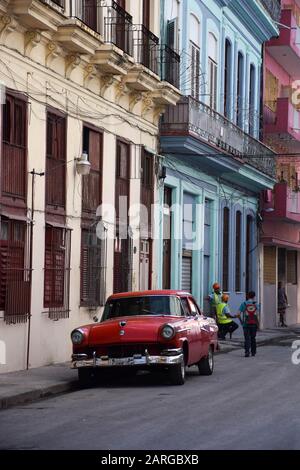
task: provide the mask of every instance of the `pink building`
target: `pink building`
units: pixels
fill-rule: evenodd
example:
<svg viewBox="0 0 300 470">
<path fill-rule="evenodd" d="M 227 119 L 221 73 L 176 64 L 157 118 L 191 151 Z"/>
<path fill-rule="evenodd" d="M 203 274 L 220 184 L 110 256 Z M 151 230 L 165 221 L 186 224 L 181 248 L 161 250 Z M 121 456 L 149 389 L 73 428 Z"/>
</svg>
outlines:
<svg viewBox="0 0 300 470">
<path fill-rule="evenodd" d="M 261 291 L 263 319 L 263 325 L 270 328 L 278 323 L 277 306 L 277 290 L 278 282 L 282 282 L 285 288 L 290 306 L 286 309 L 286 324 L 300 323 L 300 174 L 300 0 L 281 0 L 282 12 L 280 23 L 280 36 L 266 43 L 264 67 L 265 92 L 264 97 L 264 140 L 268 145 L 276 150 L 278 154 L 277 167 L 278 182 L 272 191 L 265 191 L 261 199 L 261 209 L 262 221 L 260 234 L 261 248 L 261 266 L 262 278 Z"/>
</svg>

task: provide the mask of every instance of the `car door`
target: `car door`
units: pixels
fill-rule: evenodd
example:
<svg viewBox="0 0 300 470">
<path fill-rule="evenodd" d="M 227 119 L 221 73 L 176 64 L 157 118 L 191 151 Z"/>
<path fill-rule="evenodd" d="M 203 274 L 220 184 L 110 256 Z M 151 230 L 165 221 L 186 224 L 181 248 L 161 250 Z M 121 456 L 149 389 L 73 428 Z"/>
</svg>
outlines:
<svg viewBox="0 0 300 470">
<path fill-rule="evenodd" d="M 188 297 L 181 297 L 181 303 L 183 308 L 185 320 L 184 318 L 184 324 L 185 334 L 187 338 L 188 342 L 189 352 L 188 364 L 192 364 L 195 363 L 195 359 L 197 356 L 197 348 L 196 343 L 197 339 L 196 326 L 195 316 L 192 311 Z"/>
<path fill-rule="evenodd" d="M 199 311 L 196 304 L 191 296 L 187 297 L 187 301 L 189 312 L 188 322 L 189 332 L 189 349 L 190 363 L 194 364 L 200 360 L 201 354 L 201 349 L 202 345 L 201 340 L 201 330 L 199 322 Z"/>
<path fill-rule="evenodd" d="M 201 338 L 200 336 L 201 344 L 201 356 L 206 356 L 208 353 L 208 351 L 210 343 L 211 332 L 208 318 L 202 313 L 194 298 L 191 298 L 191 301 L 195 306 L 198 312 L 198 321 L 201 333 Z"/>
</svg>

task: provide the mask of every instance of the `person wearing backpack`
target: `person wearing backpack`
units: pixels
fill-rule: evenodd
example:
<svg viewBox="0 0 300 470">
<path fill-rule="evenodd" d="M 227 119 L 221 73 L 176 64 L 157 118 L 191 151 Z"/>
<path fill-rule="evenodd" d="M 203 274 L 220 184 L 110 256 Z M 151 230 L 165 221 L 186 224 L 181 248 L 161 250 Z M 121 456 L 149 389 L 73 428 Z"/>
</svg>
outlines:
<svg viewBox="0 0 300 470">
<path fill-rule="evenodd" d="M 243 328 L 245 341 L 244 345 L 245 349 L 245 357 L 250 357 L 250 349 L 251 351 L 251 355 L 254 356 L 256 355 L 256 338 L 257 330 L 259 327 L 259 307 L 255 299 L 256 294 L 253 290 L 247 294 L 246 299 L 240 306 L 238 315 L 242 324 Z"/>
</svg>

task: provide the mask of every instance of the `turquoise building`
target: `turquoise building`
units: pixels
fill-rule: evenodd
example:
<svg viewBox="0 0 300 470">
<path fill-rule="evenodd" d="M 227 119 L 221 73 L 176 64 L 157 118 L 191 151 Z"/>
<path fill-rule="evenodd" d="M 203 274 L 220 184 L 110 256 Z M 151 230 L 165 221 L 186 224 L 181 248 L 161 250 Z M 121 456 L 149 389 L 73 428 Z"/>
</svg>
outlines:
<svg viewBox="0 0 300 470">
<path fill-rule="evenodd" d="M 229 292 L 231 309 L 235 312 L 249 289 L 259 290 L 260 267 L 258 249 L 258 202 L 261 191 L 273 188 L 275 180 L 275 158 L 273 152 L 259 141 L 260 127 L 263 43 L 278 33 L 277 23 L 280 15 L 280 2 L 248 0 L 161 0 L 162 6 L 161 34 L 170 48 L 177 50 L 181 57 L 180 86 L 183 96 L 177 106 L 168 107 L 161 121 L 160 151 L 165 172 L 164 184 L 160 186 L 160 206 L 156 235 L 160 240 L 158 258 L 161 262 L 158 271 L 158 286 L 164 288 L 186 289 L 191 291 L 205 311 L 208 307 L 206 299 L 214 282 L 218 281 L 224 291 Z"/>
</svg>

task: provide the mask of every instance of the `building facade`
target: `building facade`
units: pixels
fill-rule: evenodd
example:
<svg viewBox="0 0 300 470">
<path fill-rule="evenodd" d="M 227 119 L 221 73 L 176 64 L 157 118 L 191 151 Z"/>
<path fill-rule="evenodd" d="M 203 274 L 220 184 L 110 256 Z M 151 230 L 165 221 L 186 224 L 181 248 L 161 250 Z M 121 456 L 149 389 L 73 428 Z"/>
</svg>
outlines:
<svg viewBox="0 0 300 470">
<path fill-rule="evenodd" d="M 285 287 L 290 306 L 286 311 L 286 320 L 289 325 L 300 322 L 299 310 L 300 306 L 300 269 L 299 261 L 300 239 L 300 202 L 299 189 L 300 167 L 300 2 L 296 0 L 281 0 L 282 9 L 280 23 L 280 33 L 278 38 L 274 38 L 266 43 L 265 49 L 264 72 L 264 141 L 278 153 L 277 162 L 277 182 L 273 191 L 267 191 L 262 194 L 261 204 L 263 223 L 261 229 L 261 256 L 264 274 L 262 282 L 264 326 L 274 326 L 278 323 L 277 310 L 277 287 L 279 281 Z"/>
<path fill-rule="evenodd" d="M 247 291 L 251 289 L 259 291 L 260 266 L 258 252 L 257 212 L 260 192 L 264 189 L 272 189 L 275 181 L 275 165 L 274 152 L 259 141 L 262 58 L 262 44 L 279 32 L 274 21 L 280 19 L 280 7 L 278 2 L 251 1 L 230 1 L 215 0 L 208 2 L 197 0 L 189 1 L 166 0 L 161 2 L 164 13 L 161 34 L 169 46 L 180 52 L 181 60 L 180 86 L 184 96 L 175 107 L 169 106 L 161 121 L 161 149 L 166 169 L 164 185 L 160 184 L 160 234 L 161 240 L 158 257 L 162 260 L 159 273 L 159 283 L 161 287 L 183 288 L 191 291 L 207 312 L 208 307 L 206 298 L 214 281 L 219 281 L 223 290 L 230 293 L 230 304 L 233 311 L 237 310 Z"/>
<path fill-rule="evenodd" d="M 78 325 L 91 322 L 94 316 L 100 317 L 105 298 L 113 292 L 157 286 L 156 275 L 152 273 L 157 251 L 152 235 L 152 218 L 141 216 L 140 203 L 149 209 L 154 199 L 158 180 L 157 140 L 159 118 L 166 105 L 175 104 L 180 95 L 176 85 L 179 57 L 160 40 L 160 1 L 112 0 L 108 2 L 67 0 L 0 0 L 0 60 L 1 100 L 0 299 L 0 339 L 6 347 L 6 365 L 1 365 L 1 371 L 10 371 L 68 360 L 71 352 L 70 332 Z"/>
</svg>

